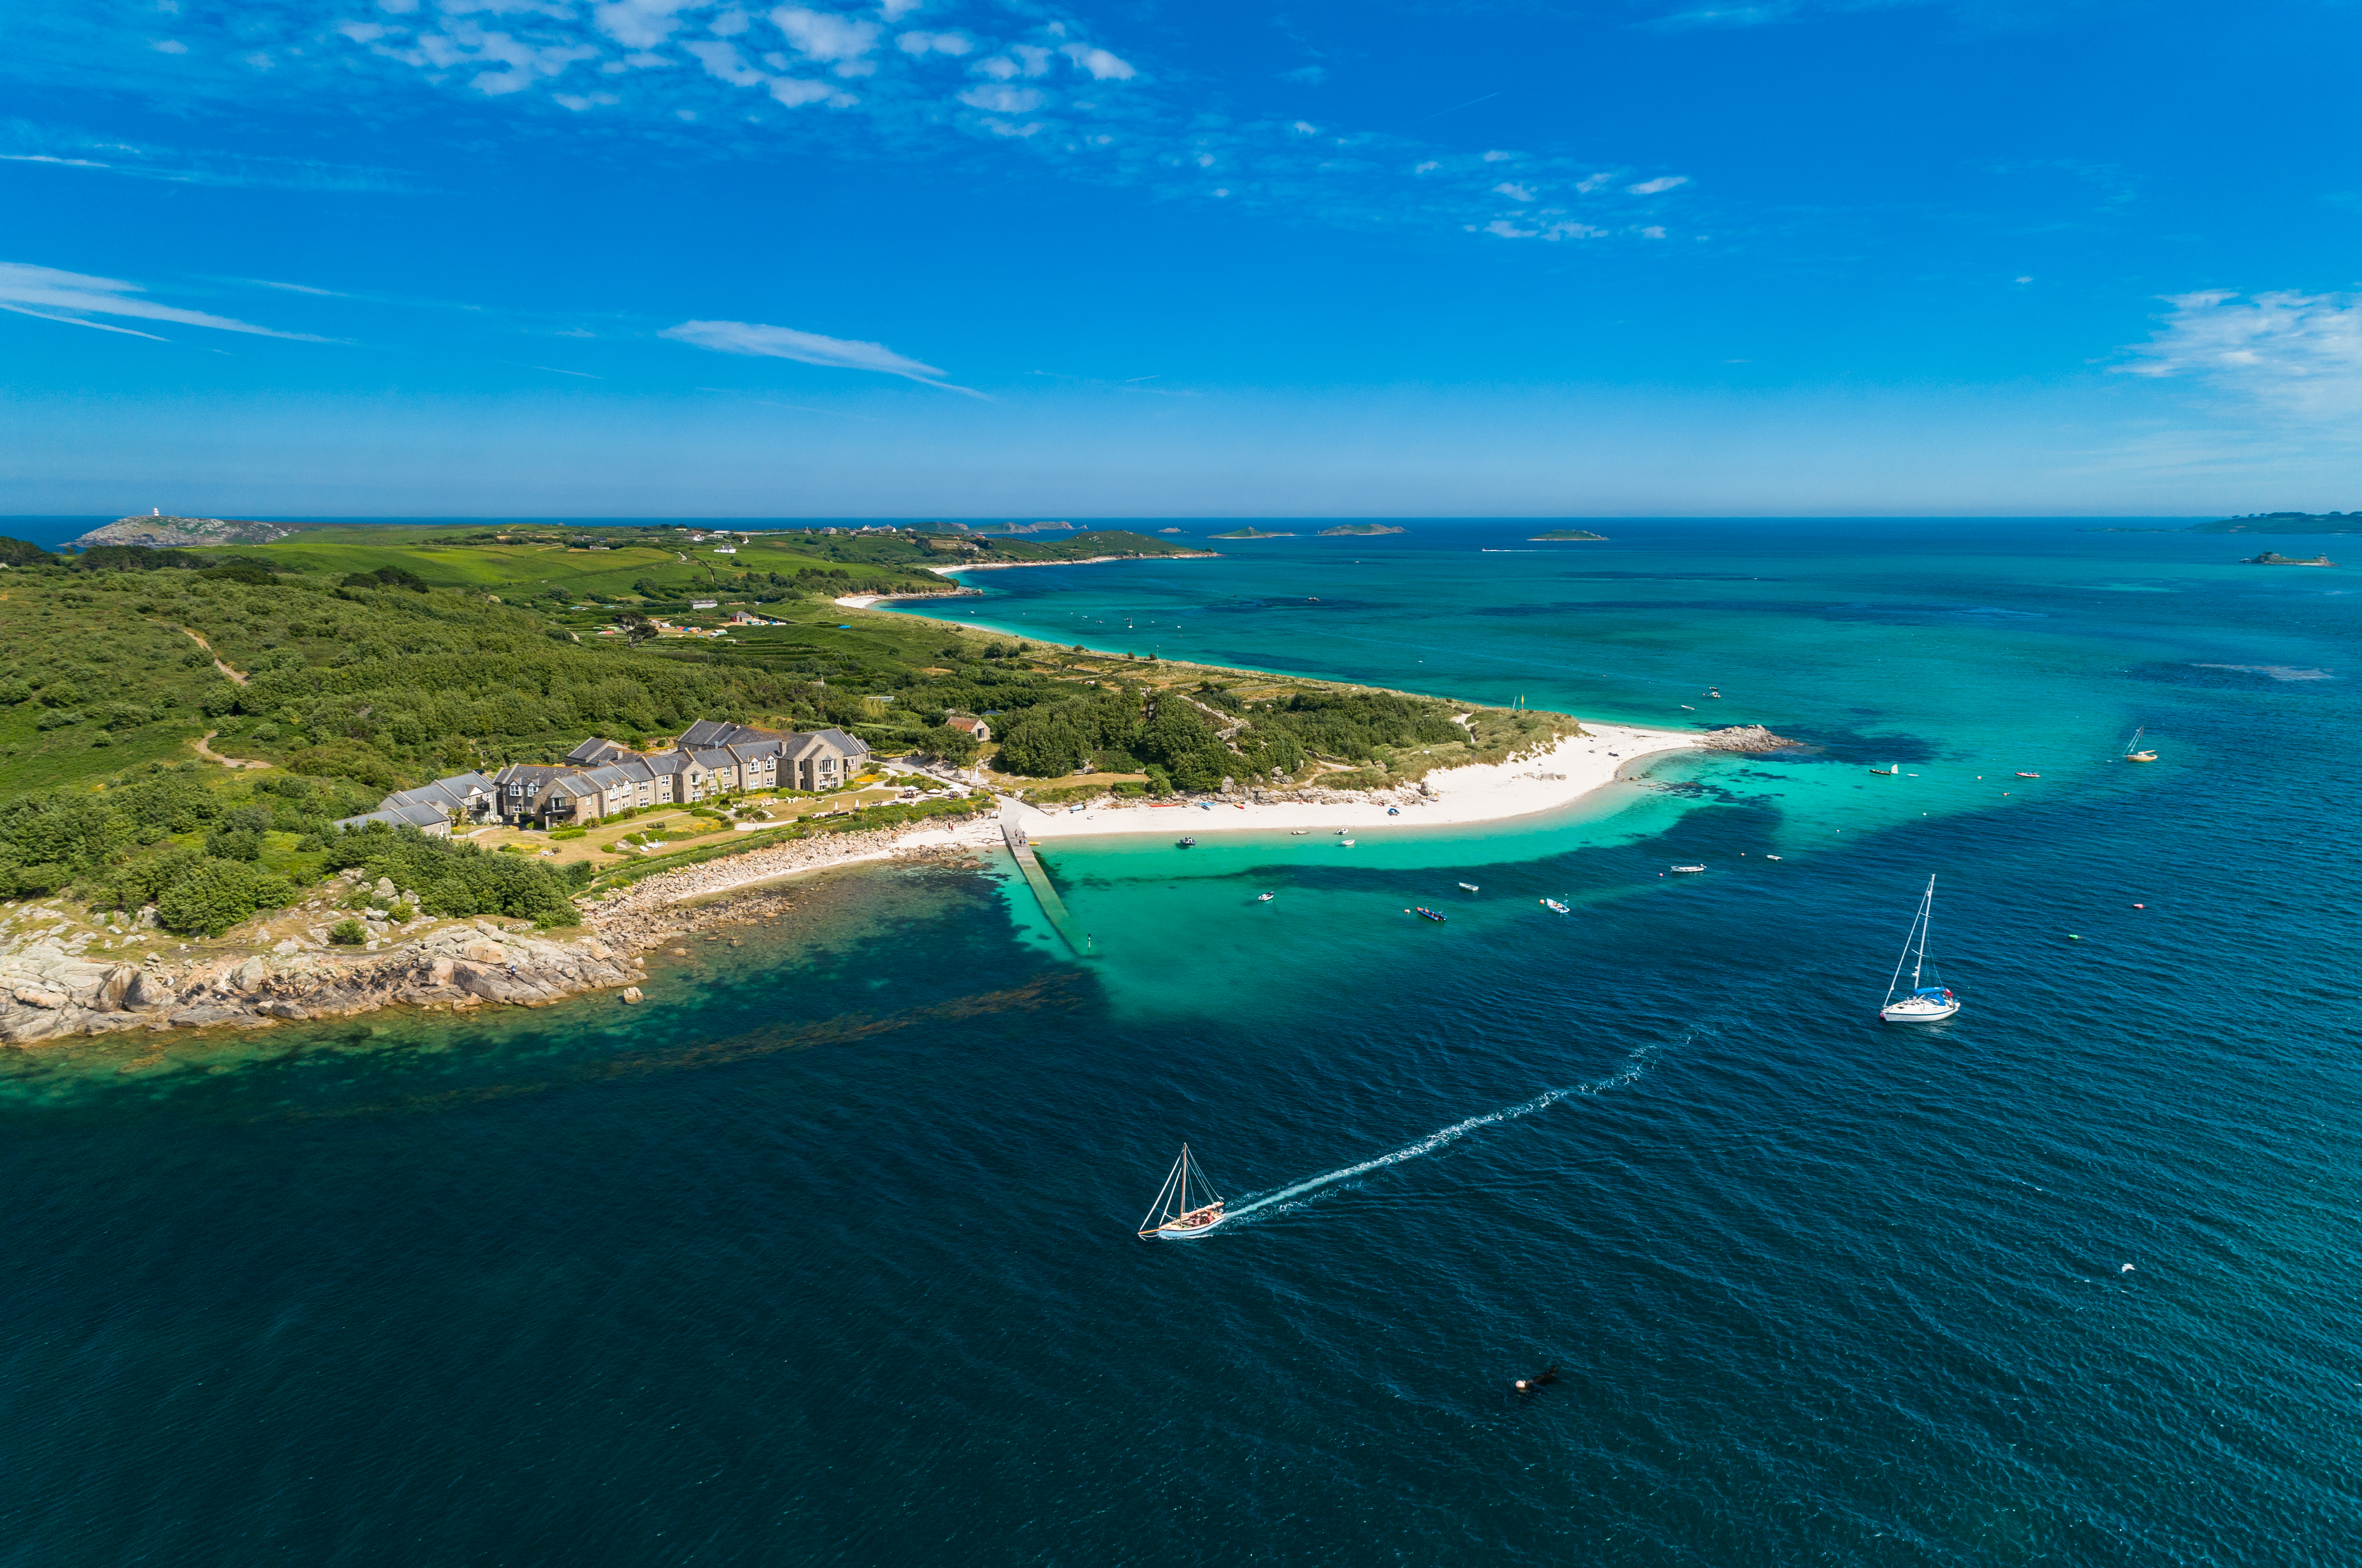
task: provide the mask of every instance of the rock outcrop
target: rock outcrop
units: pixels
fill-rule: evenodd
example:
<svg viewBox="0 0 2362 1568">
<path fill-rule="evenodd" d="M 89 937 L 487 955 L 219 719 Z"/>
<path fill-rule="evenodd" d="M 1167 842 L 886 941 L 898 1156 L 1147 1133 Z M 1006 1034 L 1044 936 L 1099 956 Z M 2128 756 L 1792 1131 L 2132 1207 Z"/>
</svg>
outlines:
<svg viewBox="0 0 2362 1568">
<path fill-rule="evenodd" d="M 270 543 L 299 532 L 296 526 L 263 522 L 153 515 L 125 517 L 88 532 L 72 542 L 76 549 L 107 545 L 179 547 Z"/>
<path fill-rule="evenodd" d="M 1705 749 L 1748 753 L 1762 753 L 1799 746 L 1805 743 L 1780 736 L 1762 725 L 1732 726 L 1710 732 L 1700 738 L 1699 745 Z"/>
<path fill-rule="evenodd" d="M 642 962 L 592 933 L 561 941 L 480 922 L 445 929 L 387 953 L 354 955 L 304 952 L 227 957 L 175 976 L 152 958 L 140 963 L 92 960 L 41 943 L 0 958 L 0 1043 L 25 1043 L 134 1029 L 270 1024 L 278 1021 L 349 1015 L 397 1004 L 461 1010 L 489 1002 L 540 1006 L 585 990 L 631 985 L 646 977 Z"/>
</svg>

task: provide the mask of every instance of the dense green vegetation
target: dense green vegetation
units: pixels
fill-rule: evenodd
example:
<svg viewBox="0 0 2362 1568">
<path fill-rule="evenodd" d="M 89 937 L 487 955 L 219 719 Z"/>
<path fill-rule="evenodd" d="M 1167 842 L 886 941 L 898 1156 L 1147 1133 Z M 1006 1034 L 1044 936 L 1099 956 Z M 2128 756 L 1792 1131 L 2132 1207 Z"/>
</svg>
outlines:
<svg viewBox="0 0 2362 1568">
<path fill-rule="evenodd" d="M 362 887 L 372 887 L 380 878 L 390 878 L 400 891 L 418 894 L 418 907 L 427 914 L 447 917 L 503 915 L 553 927 L 577 923 L 571 893 L 590 881 L 595 868 L 581 861 L 561 869 L 536 861 L 487 852 L 472 845 L 425 835 L 413 828 L 388 829 L 383 823 L 369 823 L 358 832 L 338 833 L 327 845 L 324 862 L 331 869 L 360 867 Z"/>
</svg>

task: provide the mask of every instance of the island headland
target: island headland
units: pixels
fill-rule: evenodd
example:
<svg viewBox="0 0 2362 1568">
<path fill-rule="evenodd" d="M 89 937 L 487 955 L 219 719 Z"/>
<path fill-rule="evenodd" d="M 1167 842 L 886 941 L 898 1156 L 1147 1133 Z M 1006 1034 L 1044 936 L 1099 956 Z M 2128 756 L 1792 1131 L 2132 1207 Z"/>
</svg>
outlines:
<svg viewBox="0 0 2362 1568">
<path fill-rule="evenodd" d="M 1650 756 L 1701 745 L 1782 745 L 1778 737 L 1584 725 L 1569 716 L 1006 637 L 944 621 L 851 607 L 859 598 L 949 593 L 940 573 L 992 566 L 1205 554 L 1147 538 L 992 543 L 946 562 L 944 539 L 906 530 L 550 529 L 308 529 L 223 557 L 183 547 L 102 546 L 72 557 L 2 540 L 0 726 L 0 1041 L 17 1045 L 129 1030 L 243 1028 L 392 1007 L 458 1010 L 614 989 L 627 1004 L 647 993 L 649 954 L 752 897 L 787 878 L 868 861 L 997 854 L 999 810 L 1054 812 L 1052 833 L 1162 831 L 1185 812 L 1197 829 L 1496 820 L 1564 805 Z"/>
</svg>

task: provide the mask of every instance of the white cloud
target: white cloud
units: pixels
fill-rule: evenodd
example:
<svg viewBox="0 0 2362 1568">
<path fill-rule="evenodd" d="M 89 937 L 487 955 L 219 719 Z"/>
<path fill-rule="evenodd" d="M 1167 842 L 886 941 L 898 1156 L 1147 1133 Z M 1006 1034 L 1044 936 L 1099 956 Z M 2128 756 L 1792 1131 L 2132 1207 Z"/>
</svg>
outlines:
<svg viewBox="0 0 2362 1568">
<path fill-rule="evenodd" d="M 296 341 L 325 342 L 331 340 L 307 335 L 284 332 L 229 318 L 168 306 L 139 297 L 145 291 L 136 283 L 27 264 L 0 262 L 0 310 L 149 338 L 155 336 L 87 318 L 94 316 L 111 316 L 175 324 Z"/>
<path fill-rule="evenodd" d="M 1065 45 L 1062 51 L 1097 80 L 1130 80 L 1137 74 L 1134 67 L 1104 49 L 1080 44 Z"/>
<path fill-rule="evenodd" d="M 471 78 L 469 84 L 488 95 L 502 95 L 531 86 L 537 78 L 558 76 L 576 61 L 595 57 L 600 51 L 590 44 L 537 45 L 503 32 L 489 32 L 472 22 L 456 22 L 445 32 L 422 35 L 418 41 L 420 49 L 436 66 L 449 69 L 467 64 L 496 66 Z"/>
<path fill-rule="evenodd" d="M 1018 115 L 1029 113 L 1040 106 L 1044 96 L 1038 89 L 979 84 L 967 88 L 957 94 L 959 101 L 976 108 L 1000 114 Z"/>
<path fill-rule="evenodd" d="M 719 41 L 692 41 L 685 46 L 689 52 L 701 62 L 709 73 L 734 85 L 749 86 L 764 84 L 768 79 L 746 61 L 734 44 Z"/>
<path fill-rule="evenodd" d="M 718 14 L 708 25 L 709 29 L 716 38 L 731 38 L 745 32 L 751 25 L 751 20 L 745 11 L 734 7 Z"/>
<path fill-rule="evenodd" d="M 2171 309 L 2149 342 L 2130 348 L 2136 361 L 2115 367 L 2118 371 L 2155 378 L 2191 377 L 2245 402 L 2260 405 L 2285 418 L 2344 422 L 2362 412 L 2362 302 L 2352 295 L 2272 292 L 2244 297 L 2233 291 L 2204 291 L 2166 298 Z"/>
<path fill-rule="evenodd" d="M 777 78 L 768 82 L 768 91 L 771 96 L 784 106 L 794 107 L 839 96 L 835 90 L 822 83 L 796 78 Z"/>
<path fill-rule="evenodd" d="M 888 23 L 897 22 L 904 16 L 922 8 L 926 0 L 882 0 L 881 12 Z"/>
<path fill-rule="evenodd" d="M 1510 160 L 1519 156 L 1516 153 L 1508 150 L 1495 149 L 1485 151 L 1482 156 L 1483 161 L 1490 163 Z"/>
<path fill-rule="evenodd" d="M 982 398 L 982 393 L 944 381 L 944 371 L 900 354 L 878 343 L 842 339 L 769 325 L 723 321 L 689 321 L 663 330 L 660 336 L 718 352 L 783 359 L 820 366 L 874 371 L 903 377 L 919 382 Z"/>
<path fill-rule="evenodd" d="M 160 52 L 177 55 L 188 53 L 188 46 L 180 40 L 168 39 L 155 41 L 151 44 L 151 48 Z"/>
<path fill-rule="evenodd" d="M 914 31 L 901 34 L 897 39 L 897 46 L 902 52 L 915 56 L 923 56 L 931 52 L 955 57 L 966 55 L 976 47 L 972 39 L 958 32 L 925 32 Z"/>
<path fill-rule="evenodd" d="M 1576 183 L 1574 187 L 1577 192 L 1587 194 L 1596 192 L 1613 182 L 1614 175 L 1606 172 L 1598 172 L 1590 175 Z"/>
<path fill-rule="evenodd" d="M 1690 182 L 1689 176 L 1661 176 L 1627 187 L 1628 193 L 1637 195 L 1650 195 L 1659 193 Z"/>
<path fill-rule="evenodd" d="M 769 20 L 806 57 L 820 61 L 848 61 L 860 59 L 874 48 L 883 30 L 877 23 L 855 20 L 831 13 L 814 11 L 796 6 L 781 6 L 769 13 Z"/>
<path fill-rule="evenodd" d="M 664 43 L 680 24 L 678 13 L 691 5 L 694 0 L 615 0 L 591 6 L 592 18 L 601 31 L 629 48 L 646 50 Z"/>
<path fill-rule="evenodd" d="M 1529 188 L 1520 184 L 1505 182 L 1493 187 L 1493 192 L 1519 202 L 1529 202 L 1535 199 L 1535 193 Z"/>
</svg>

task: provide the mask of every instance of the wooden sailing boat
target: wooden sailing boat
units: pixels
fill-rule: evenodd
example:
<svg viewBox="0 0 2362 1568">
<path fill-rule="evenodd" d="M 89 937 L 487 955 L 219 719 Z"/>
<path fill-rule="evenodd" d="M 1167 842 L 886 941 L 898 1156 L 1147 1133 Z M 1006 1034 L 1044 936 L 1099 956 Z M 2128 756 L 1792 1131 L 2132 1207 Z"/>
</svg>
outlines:
<svg viewBox="0 0 2362 1568">
<path fill-rule="evenodd" d="M 1190 1148 L 1185 1143 L 1153 1207 L 1137 1233 L 1142 1239 L 1187 1239 L 1201 1235 L 1220 1224 L 1226 1219 L 1223 1198 L 1214 1192 L 1194 1163 Z M 1199 1190 L 1196 1202 L 1192 1201 L 1190 1184 L 1193 1174 L 1197 1178 Z"/>
<path fill-rule="evenodd" d="M 2139 748 L 2140 738 L 2145 732 L 2145 726 L 2136 730 L 2133 738 L 2126 744 L 2122 758 L 2128 762 L 2145 763 L 2158 760 L 2158 754 L 2154 750 L 2143 750 Z"/>
<path fill-rule="evenodd" d="M 1959 1011 L 1961 1003 L 1952 991 L 1938 983 L 1931 986 L 1922 984 L 1935 878 L 1931 875 L 1879 1014 L 1884 1021 L 1939 1021 Z M 1912 966 L 1912 987 L 1898 999 L 1902 968 L 1906 962 Z"/>
</svg>

